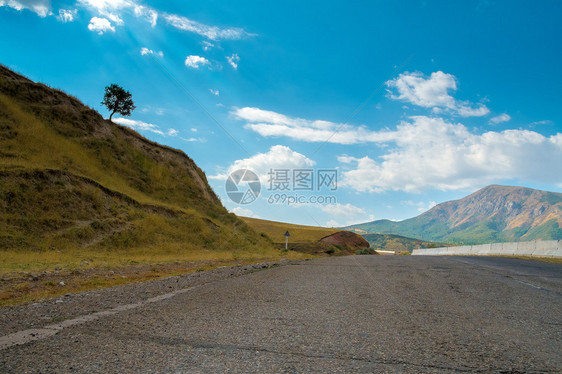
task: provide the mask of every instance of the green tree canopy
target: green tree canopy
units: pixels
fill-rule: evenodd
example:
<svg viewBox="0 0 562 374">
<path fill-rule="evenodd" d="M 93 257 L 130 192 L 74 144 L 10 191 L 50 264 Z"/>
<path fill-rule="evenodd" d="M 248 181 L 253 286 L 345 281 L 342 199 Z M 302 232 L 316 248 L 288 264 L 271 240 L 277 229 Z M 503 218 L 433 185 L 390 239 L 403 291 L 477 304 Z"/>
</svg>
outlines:
<svg viewBox="0 0 562 374">
<path fill-rule="evenodd" d="M 112 84 L 106 87 L 104 97 L 102 104 L 108 108 L 111 112 L 109 119 L 111 121 L 112 117 L 116 112 L 124 116 L 129 116 L 134 109 L 136 108 L 132 99 L 132 94 L 116 84 Z"/>
</svg>

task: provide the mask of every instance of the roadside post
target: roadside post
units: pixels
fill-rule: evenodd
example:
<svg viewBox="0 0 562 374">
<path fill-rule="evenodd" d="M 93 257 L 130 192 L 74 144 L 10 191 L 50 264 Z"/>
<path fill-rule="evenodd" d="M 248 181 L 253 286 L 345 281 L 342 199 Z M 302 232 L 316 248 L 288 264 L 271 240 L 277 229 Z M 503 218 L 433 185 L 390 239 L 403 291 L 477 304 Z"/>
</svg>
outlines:
<svg viewBox="0 0 562 374">
<path fill-rule="evenodd" d="M 288 241 L 290 234 L 288 230 L 287 230 L 285 234 L 284 235 L 286 239 L 285 246 L 286 251 L 288 248 Z"/>
</svg>

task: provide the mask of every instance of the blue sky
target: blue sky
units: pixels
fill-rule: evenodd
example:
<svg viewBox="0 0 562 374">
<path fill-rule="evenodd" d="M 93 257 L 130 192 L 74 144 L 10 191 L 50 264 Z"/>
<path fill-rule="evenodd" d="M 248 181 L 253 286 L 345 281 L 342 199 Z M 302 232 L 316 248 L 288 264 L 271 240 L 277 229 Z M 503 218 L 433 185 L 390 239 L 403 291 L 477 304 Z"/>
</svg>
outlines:
<svg viewBox="0 0 562 374">
<path fill-rule="evenodd" d="M 415 216 L 439 202 L 461 198 L 489 184 L 517 185 L 562 192 L 562 156 L 561 75 L 562 2 L 553 1 L 283 1 L 215 1 L 67 0 L 0 0 L 0 63 L 36 80 L 70 93 L 108 118 L 109 114 L 101 105 L 104 87 L 114 82 L 132 92 L 137 108 L 128 119 L 114 116 L 114 121 L 134 128 L 149 139 L 183 150 L 205 171 L 211 184 L 227 208 L 239 214 L 303 224 L 337 226 L 383 218 L 399 220 Z M 337 187 L 296 192 L 293 178 L 286 191 L 270 191 L 267 171 L 272 170 L 312 170 L 316 179 L 318 170 L 337 170 Z M 224 186 L 230 172 L 243 167 L 255 171 L 262 181 L 261 195 L 251 204 L 238 205 L 228 197 Z M 301 202 L 289 204 L 297 195 Z"/>
</svg>

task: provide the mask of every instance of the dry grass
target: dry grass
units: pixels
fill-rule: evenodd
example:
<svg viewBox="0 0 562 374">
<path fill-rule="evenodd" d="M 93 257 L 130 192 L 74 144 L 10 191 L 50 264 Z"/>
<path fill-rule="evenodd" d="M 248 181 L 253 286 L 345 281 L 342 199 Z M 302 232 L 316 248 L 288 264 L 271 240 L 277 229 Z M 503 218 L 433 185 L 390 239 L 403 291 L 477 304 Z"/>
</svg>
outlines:
<svg viewBox="0 0 562 374">
<path fill-rule="evenodd" d="M 214 251 L 202 249 L 187 248 L 181 251 L 172 251 L 154 248 L 147 248 L 130 251 L 118 251 L 74 250 L 34 252 L 12 251 L 3 251 L 0 269 L 0 276 L 16 272 L 38 273 L 58 269 L 71 271 L 77 269 L 89 268 L 116 267 L 124 267 L 132 265 L 181 262 L 194 262 L 203 263 L 209 261 L 229 261 L 242 260 L 255 261 L 267 258 L 280 258 L 281 254 L 278 250 L 269 249 L 258 252 L 251 250 L 230 250 Z"/>
<path fill-rule="evenodd" d="M 39 263 L 39 267 L 33 270 L 26 264 L 25 271 L 13 272 L 3 275 L 0 291 L 0 306 L 14 305 L 63 295 L 67 293 L 74 293 L 156 279 L 183 274 L 209 270 L 222 266 L 234 266 L 251 264 L 259 262 L 270 262 L 285 259 L 303 259 L 311 256 L 295 252 L 289 252 L 281 256 L 278 251 L 270 257 L 249 254 L 248 258 L 234 260 L 232 255 L 225 254 L 217 256 L 208 254 L 201 254 L 189 257 L 189 261 L 167 258 L 168 262 L 158 262 L 166 258 L 147 257 L 131 260 L 127 263 L 121 260 L 112 261 L 104 257 L 102 262 L 91 262 L 79 264 L 65 256 L 57 258 L 61 262 L 52 262 L 47 271 L 43 263 Z M 64 286 L 58 285 L 63 280 Z M 38 277 L 34 281 L 32 276 Z"/>
<path fill-rule="evenodd" d="M 253 229 L 258 232 L 267 235 L 275 243 L 285 243 L 285 238 L 284 234 L 288 230 L 290 234 L 289 239 L 290 243 L 312 243 L 316 242 L 322 238 L 340 231 L 339 229 L 325 228 L 321 227 L 298 225 L 288 223 L 278 222 L 246 217 L 239 217 L 244 221 Z"/>
</svg>

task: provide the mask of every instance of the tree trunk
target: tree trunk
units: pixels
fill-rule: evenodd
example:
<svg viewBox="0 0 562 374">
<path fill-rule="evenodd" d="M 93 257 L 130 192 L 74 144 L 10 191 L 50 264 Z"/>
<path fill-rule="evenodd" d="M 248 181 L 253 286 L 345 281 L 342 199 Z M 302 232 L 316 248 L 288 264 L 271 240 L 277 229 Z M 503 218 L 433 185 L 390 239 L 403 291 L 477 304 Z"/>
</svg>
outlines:
<svg viewBox="0 0 562 374">
<path fill-rule="evenodd" d="M 111 123 L 112 120 L 112 117 L 115 113 L 117 111 L 113 111 L 110 115 L 109 119 Z"/>
</svg>

